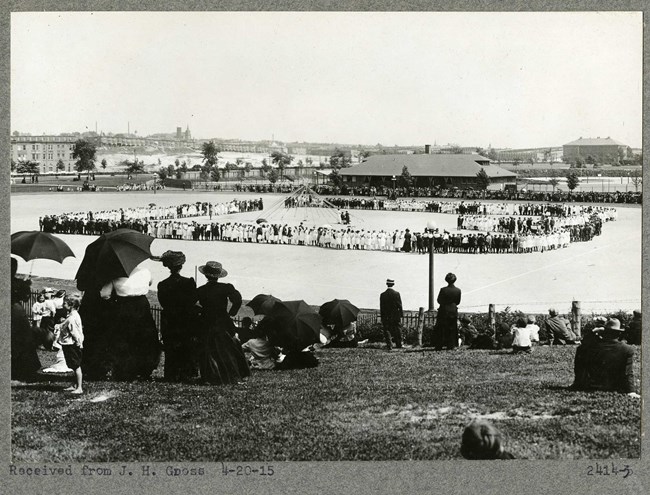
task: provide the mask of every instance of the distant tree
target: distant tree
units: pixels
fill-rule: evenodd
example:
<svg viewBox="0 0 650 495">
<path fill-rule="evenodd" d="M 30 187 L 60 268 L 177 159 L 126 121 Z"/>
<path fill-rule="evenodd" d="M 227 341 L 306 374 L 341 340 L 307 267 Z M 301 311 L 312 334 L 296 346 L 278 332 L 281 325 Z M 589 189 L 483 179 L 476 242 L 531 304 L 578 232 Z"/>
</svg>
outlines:
<svg viewBox="0 0 650 495">
<path fill-rule="evenodd" d="M 327 163 L 322 161 L 320 162 L 319 163 L 319 169 L 325 169 L 327 165 Z"/>
<path fill-rule="evenodd" d="M 490 149 L 487 155 L 487 159 L 488 158 L 492 161 L 497 161 L 499 158 L 499 156 L 495 149 Z"/>
<path fill-rule="evenodd" d="M 480 147 L 476 147 L 475 150 L 475 151 L 478 155 L 485 156 L 486 156 L 486 150 Z"/>
<path fill-rule="evenodd" d="M 278 181 L 279 175 L 277 171 L 278 170 L 272 169 L 267 173 L 267 177 L 269 181 L 273 184 Z"/>
<path fill-rule="evenodd" d="M 57 160 L 56 169 L 58 171 L 64 171 L 65 169 L 65 164 L 62 159 Z"/>
<path fill-rule="evenodd" d="M 134 162 L 126 161 L 126 173 L 130 175 L 136 175 L 140 173 L 144 173 L 144 162 L 140 160 L 139 162 L 137 158 L 132 161 Z"/>
<path fill-rule="evenodd" d="M 158 158 L 157 162 L 159 167 L 162 166 L 162 163 L 160 158 Z"/>
<path fill-rule="evenodd" d="M 347 167 L 351 166 L 351 154 L 336 147 L 334 152 L 331 156 L 329 160 L 330 166 L 334 169 L 338 169 Z"/>
<path fill-rule="evenodd" d="M 272 169 L 272 168 L 268 163 L 266 159 L 263 159 L 261 169 L 264 174 L 268 174 Z"/>
<path fill-rule="evenodd" d="M 413 180 L 411 175 L 406 165 L 404 165 L 402 169 L 401 175 L 399 177 L 398 182 L 401 188 L 402 187 L 407 187 L 411 186 Z"/>
<path fill-rule="evenodd" d="M 463 153 L 463 149 L 459 146 L 458 145 L 454 145 L 449 148 L 449 152 L 452 154 L 461 154 Z"/>
<path fill-rule="evenodd" d="M 164 180 L 169 176 L 168 171 L 169 170 L 165 167 L 160 167 L 157 172 L 160 179 L 160 180 Z"/>
<path fill-rule="evenodd" d="M 167 173 L 167 177 L 171 177 L 175 175 L 176 171 L 175 166 L 171 164 L 166 167 Z"/>
<path fill-rule="evenodd" d="M 331 172 L 329 176 L 329 179 L 335 187 L 340 187 L 342 182 L 342 178 L 338 169 L 334 168 Z"/>
<path fill-rule="evenodd" d="M 555 161 L 552 154 L 549 154 L 549 164 L 552 169 L 553 167 L 553 166 L 555 162 Z"/>
<path fill-rule="evenodd" d="M 571 193 L 580 183 L 580 179 L 579 177 L 575 172 L 570 172 L 572 173 L 567 174 L 566 179 L 567 177 L 567 186 Z"/>
<path fill-rule="evenodd" d="M 595 159 L 592 155 L 588 155 L 585 159 L 585 163 L 587 164 L 591 164 L 592 165 L 596 164 L 596 160 Z"/>
<path fill-rule="evenodd" d="M 489 185 L 491 181 L 491 180 L 486 171 L 484 168 L 481 168 L 479 172 L 476 174 L 477 180 L 477 185 L 479 189 L 481 189 L 486 190 Z"/>
<path fill-rule="evenodd" d="M 180 165 L 180 169 L 182 173 L 187 172 L 188 168 L 188 162 L 184 160 Z"/>
<path fill-rule="evenodd" d="M 19 161 L 16 166 L 16 171 L 21 174 L 28 175 L 30 176 L 31 182 L 38 182 L 37 176 L 40 174 L 40 164 L 35 161 L 28 160 L 26 161 Z"/>
<path fill-rule="evenodd" d="M 220 171 L 216 166 L 212 168 L 210 172 L 210 177 L 212 181 L 217 182 L 219 181 L 221 177 Z"/>
<path fill-rule="evenodd" d="M 236 163 L 237 167 L 241 167 L 242 166 L 244 162 L 243 158 L 236 158 Z"/>
<path fill-rule="evenodd" d="M 203 156 L 203 162 L 210 166 L 215 166 L 218 161 L 218 156 L 219 150 L 213 141 L 203 142 L 201 152 Z"/>
<path fill-rule="evenodd" d="M 175 168 L 179 168 L 180 166 L 180 162 L 179 158 L 176 158 L 174 164 L 175 164 Z"/>
<path fill-rule="evenodd" d="M 12 157 L 11 162 L 11 172 L 15 171 L 17 163 L 16 162 Z"/>
<path fill-rule="evenodd" d="M 309 156 L 308 155 L 305 159 L 305 163 L 309 166 L 311 166 L 313 163 L 313 159 Z"/>
<path fill-rule="evenodd" d="M 80 173 L 87 172 L 88 180 L 90 180 L 90 172 L 96 170 L 95 162 L 96 158 L 96 148 L 92 142 L 82 139 L 80 139 L 75 142 L 72 155 L 75 160 L 76 158 L 75 170 Z"/>
<path fill-rule="evenodd" d="M 581 156 L 577 156 L 575 160 L 576 169 L 577 168 L 584 168 L 585 163 Z"/>
<path fill-rule="evenodd" d="M 271 159 L 272 163 L 276 165 L 280 171 L 280 176 L 282 176 L 285 168 L 290 165 L 294 157 L 286 153 L 279 151 L 273 151 L 271 154 Z"/>
<path fill-rule="evenodd" d="M 535 160 L 533 156 L 532 155 L 529 159 L 529 162 L 531 166 L 533 166 L 535 162 Z"/>
<path fill-rule="evenodd" d="M 253 168 L 252 163 L 250 162 L 246 162 L 244 168 L 244 169 L 247 174 L 250 173 Z"/>
<path fill-rule="evenodd" d="M 514 167 L 518 167 L 520 165 L 521 161 L 519 158 L 515 158 L 513 161 L 513 165 Z"/>
<path fill-rule="evenodd" d="M 299 159 L 297 163 L 298 168 L 302 169 L 303 167 L 304 169 L 304 163 L 302 159 Z"/>
<path fill-rule="evenodd" d="M 262 167 L 267 166 L 268 166 L 268 162 L 267 158 L 263 158 L 262 161 Z"/>
<path fill-rule="evenodd" d="M 102 158 L 101 165 L 102 169 L 105 170 L 107 166 L 107 162 L 105 158 L 103 160 Z"/>
<path fill-rule="evenodd" d="M 360 150 L 359 157 L 360 161 L 365 161 L 371 154 L 370 152 L 366 150 L 362 150 L 361 152 Z"/>
<path fill-rule="evenodd" d="M 548 182 L 552 187 L 553 188 L 553 192 L 555 192 L 555 190 L 559 183 L 559 179 L 556 177 L 551 177 Z"/>
</svg>

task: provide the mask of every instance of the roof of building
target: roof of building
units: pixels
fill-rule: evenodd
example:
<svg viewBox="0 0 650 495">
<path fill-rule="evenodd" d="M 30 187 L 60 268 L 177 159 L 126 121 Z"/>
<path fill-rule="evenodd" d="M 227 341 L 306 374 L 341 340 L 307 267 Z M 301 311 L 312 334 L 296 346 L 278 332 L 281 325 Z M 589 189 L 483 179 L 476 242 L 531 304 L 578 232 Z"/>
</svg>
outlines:
<svg viewBox="0 0 650 495">
<path fill-rule="evenodd" d="M 624 144 L 613 139 L 609 137 L 605 138 L 579 138 L 579 139 L 566 144 L 563 146 L 610 146 L 614 145 L 619 146 L 625 146 Z"/>
<path fill-rule="evenodd" d="M 403 167 L 407 166 L 409 173 L 413 176 L 475 177 L 480 170 L 484 168 L 490 178 L 501 177 L 516 177 L 517 174 L 504 169 L 496 165 L 491 165 L 489 159 L 480 155 L 472 154 L 418 154 L 408 155 L 400 154 L 398 155 L 373 155 L 360 164 L 340 170 L 340 175 L 347 175 L 396 176 L 401 175 Z"/>
</svg>

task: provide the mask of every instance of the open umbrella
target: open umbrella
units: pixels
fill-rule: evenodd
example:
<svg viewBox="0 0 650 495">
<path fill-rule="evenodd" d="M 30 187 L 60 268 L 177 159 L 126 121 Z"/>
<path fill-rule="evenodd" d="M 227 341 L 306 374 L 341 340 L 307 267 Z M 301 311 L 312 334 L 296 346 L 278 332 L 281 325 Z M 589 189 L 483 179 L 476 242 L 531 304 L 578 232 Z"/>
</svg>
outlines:
<svg viewBox="0 0 650 495">
<path fill-rule="evenodd" d="M 308 305 L 302 300 L 296 301 L 280 301 L 275 303 L 270 313 L 275 329 L 274 343 L 284 348 L 294 350 L 301 350 L 310 345 L 320 341 L 320 331 L 322 324 L 321 317 Z"/>
<path fill-rule="evenodd" d="M 62 263 L 64 259 L 71 256 L 75 256 L 69 246 L 62 240 L 49 233 L 37 231 L 22 231 L 11 234 L 11 253 L 21 257 L 26 261 L 37 259 L 50 259 Z"/>
<path fill-rule="evenodd" d="M 254 221 L 258 224 L 264 223 L 268 223 L 269 222 L 265 219 L 263 218 L 259 218 Z"/>
<path fill-rule="evenodd" d="M 262 294 L 258 294 L 251 300 L 246 304 L 253 309 L 255 315 L 268 315 L 275 304 L 281 300 L 271 295 Z"/>
<path fill-rule="evenodd" d="M 152 256 L 150 246 L 154 238 L 131 229 L 119 229 L 104 234 L 87 246 L 85 254 L 77 273 L 75 277 L 80 291 L 96 285 L 101 285 L 116 278 L 128 276 L 138 264 Z"/>
<path fill-rule="evenodd" d="M 335 299 L 325 303 L 319 308 L 319 313 L 322 317 L 325 324 L 333 324 L 338 327 L 342 328 L 346 327 L 352 322 L 357 320 L 357 316 L 360 310 L 348 300 L 343 300 Z"/>
</svg>

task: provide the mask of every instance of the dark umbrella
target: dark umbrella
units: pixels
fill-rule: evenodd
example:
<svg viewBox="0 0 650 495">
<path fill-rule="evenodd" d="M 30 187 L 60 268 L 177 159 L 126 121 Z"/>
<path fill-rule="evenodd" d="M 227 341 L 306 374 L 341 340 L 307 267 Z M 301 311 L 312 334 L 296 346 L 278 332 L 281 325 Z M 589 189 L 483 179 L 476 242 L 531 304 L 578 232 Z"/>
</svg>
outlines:
<svg viewBox="0 0 650 495">
<path fill-rule="evenodd" d="M 150 246 L 154 238 L 131 229 L 119 229 L 104 234 L 87 246 L 84 258 L 75 277 L 80 291 L 96 285 L 101 285 L 116 278 L 128 276 L 136 266 L 145 260 L 151 258 Z"/>
<path fill-rule="evenodd" d="M 261 315 L 259 314 L 268 315 L 277 301 L 281 300 L 271 295 L 262 294 L 259 294 L 246 304 L 253 309 L 255 315 Z"/>
<path fill-rule="evenodd" d="M 308 305 L 302 300 L 296 301 L 280 301 L 275 303 L 271 311 L 270 316 L 274 324 L 275 334 L 274 339 L 274 343 L 286 349 L 293 350 L 301 350 L 310 345 L 320 341 L 320 331 L 322 324 L 321 317 Z"/>
<path fill-rule="evenodd" d="M 342 328 L 346 327 L 352 322 L 357 320 L 357 316 L 360 310 L 348 300 L 343 300 L 335 299 L 325 303 L 319 308 L 319 313 L 323 318 L 323 322 L 326 324 L 333 324 L 338 327 Z"/>
<path fill-rule="evenodd" d="M 66 243 L 52 234 L 38 231 L 22 231 L 11 234 L 11 253 L 21 257 L 26 261 L 37 259 L 49 259 L 62 263 L 65 258 L 75 255 Z"/>
<path fill-rule="evenodd" d="M 256 223 L 259 224 L 264 223 L 268 223 L 268 221 L 266 219 L 262 218 L 258 218 L 257 220 L 256 218 Z"/>
</svg>

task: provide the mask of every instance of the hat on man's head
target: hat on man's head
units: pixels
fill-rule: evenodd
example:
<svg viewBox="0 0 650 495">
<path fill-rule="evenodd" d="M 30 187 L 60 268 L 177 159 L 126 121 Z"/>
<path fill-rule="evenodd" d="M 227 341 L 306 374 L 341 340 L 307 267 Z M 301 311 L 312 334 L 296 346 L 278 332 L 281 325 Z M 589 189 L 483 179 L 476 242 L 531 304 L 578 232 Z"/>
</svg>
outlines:
<svg viewBox="0 0 650 495">
<path fill-rule="evenodd" d="M 460 320 L 463 323 L 467 323 L 467 324 L 471 323 L 471 319 L 467 315 L 463 315 Z"/>
<path fill-rule="evenodd" d="M 389 286 L 393 286 L 395 283 L 393 279 L 387 279 L 386 281 L 386 285 Z"/>
<path fill-rule="evenodd" d="M 179 251 L 174 251 L 168 250 L 161 255 L 160 260 L 165 267 L 169 268 L 180 267 L 185 263 L 186 259 L 185 254 Z"/>
<path fill-rule="evenodd" d="M 527 322 L 533 324 L 534 324 L 536 320 L 534 316 L 530 315 L 528 315 L 527 318 Z"/>
<path fill-rule="evenodd" d="M 621 331 L 625 330 L 622 328 L 619 320 L 615 318 L 611 318 L 606 322 L 605 326 L 605 330 Z"/>
<path fill-rule="evenodd" d="M 221 263 L 214 261 L 208 261 L 206 264 L 198 267 L 199 272 L 200 272 L 209 279 L 216 279 L 225 277 L 229 274 L 224 268 L 223 270 Z"/>
<path fill-rule="evenodd" d="M 554 308 L 549 308 L 549 310 L 548 311 L 551 316 L 557 316 L 558 313 L 556 309 Z"/>
<path fill-rule="evenodd" d="M 600 327 L 604 327 L 607 321 L 607 318 L 603 316 L 596 316 L 593 321 L 596 326 Z"/>
</svg>

